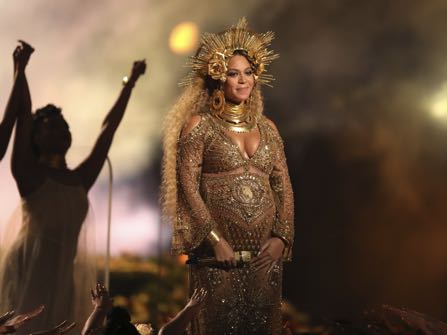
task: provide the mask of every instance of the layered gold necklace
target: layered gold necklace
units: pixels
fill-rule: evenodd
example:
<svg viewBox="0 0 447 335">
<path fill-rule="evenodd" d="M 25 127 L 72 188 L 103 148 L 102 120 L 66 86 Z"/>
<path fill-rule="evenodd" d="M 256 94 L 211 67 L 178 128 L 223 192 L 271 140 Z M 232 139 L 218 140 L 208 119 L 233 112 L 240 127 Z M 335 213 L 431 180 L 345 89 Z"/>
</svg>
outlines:
<svg viewBox="0 0 447 335">
<path fill-rule="evenodd" d="M 214 113 L 215 118 L 222 126 L 230 131 L 241 133 L 242 132 L 249 132 L 255 128 L 257 124 L 256 119 L 250 112 L 250 110 L 244 102 L 238 105 L 226 102 L 222 109 L 219 113 Z"/>
</svg>

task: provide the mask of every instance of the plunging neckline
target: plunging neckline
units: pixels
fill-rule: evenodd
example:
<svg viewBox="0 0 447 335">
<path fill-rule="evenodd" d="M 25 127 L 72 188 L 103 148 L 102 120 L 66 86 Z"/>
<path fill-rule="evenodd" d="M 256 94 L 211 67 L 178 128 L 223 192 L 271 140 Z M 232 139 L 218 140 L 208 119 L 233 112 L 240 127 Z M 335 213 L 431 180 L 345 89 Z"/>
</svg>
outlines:
<svg viewBox="0 0 447 335">
<path fill-rule="evenodd" d="M 261 128 L 258 123 L 254 129 L 252 130 L 253 132 L 256 128 L 259 132 L 259 142 L 254 152 L 251 156 L 246 152 L 247 153 L 247 157 L 244 156 L 244 154 L 239 146 L 235 143 L 231 137 L 226 131 L 226 130 L 223 126 L 219 125 L 221 129 L 220 133 L 224 139 L 225 140 L 236 150 L 241 158 L 246 161 L 250 161 L 254 159 L 254 158 L 258 153 L 261 147 L 264 140 L 263 132 L 262 132 Z"/>
</svg>

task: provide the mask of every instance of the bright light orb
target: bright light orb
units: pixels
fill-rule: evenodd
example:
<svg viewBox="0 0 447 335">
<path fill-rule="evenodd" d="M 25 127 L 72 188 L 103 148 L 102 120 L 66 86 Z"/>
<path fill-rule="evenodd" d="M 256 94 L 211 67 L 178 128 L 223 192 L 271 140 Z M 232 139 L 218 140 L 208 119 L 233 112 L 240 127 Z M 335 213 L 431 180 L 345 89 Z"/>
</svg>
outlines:
<svg viewBox="0 0 447 335">
<path fill-rule="evenodd" d="M 430 106 L 429 107 L 431 116 L 439 122 L 440 122 L 447 125 L 447 83 L 445 83 L 441 88 L 433 97 L 430 102 Z"/>
<path fill-rule="evenodd" d="M 169 40 L 169 44 L 171 51 L 177 54 L 186 54 L 190 53 L 197 47 L 199 36 L 199 31 L 198 27 L 195 23 L 191 22 L 184 22 L 175 26 L 172 30 L 170 34 Z"/>
</svg>

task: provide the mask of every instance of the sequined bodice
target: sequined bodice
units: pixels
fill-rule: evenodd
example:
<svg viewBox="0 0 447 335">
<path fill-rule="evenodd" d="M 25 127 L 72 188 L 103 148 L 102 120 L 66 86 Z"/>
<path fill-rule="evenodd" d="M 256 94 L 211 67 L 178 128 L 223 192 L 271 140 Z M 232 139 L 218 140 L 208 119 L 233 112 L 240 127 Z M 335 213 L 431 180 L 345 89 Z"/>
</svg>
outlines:
<svg viewBox="0 0 447 335">
<path fill-rule="evenodd" d="M 258 251 L 262 243 L 274 233 L 288 241 L 293 237 L 293 197 L 285 159 L 282 141 L 276 129 L 271 126 L 263 116 L 259 118 L 257 125 L 260 135 L 259 143 L 256 150 L 250 158 L 244 157 L 239 148 L 232 140 L 226 129 L 209 114 L 203 114 L 199 124 L 179 140 L 178 153 L 178 215 L 173 240 L 173 249 L 182 252 L 188 252 L 196 249 L 200 246 L 211 229 L 217 228 L 232 246 L 238 250 Z"/>
<path fill-rule="evenodd" d="M 249 158 L 245 158 L 241 153 L 239 148 L 226 133 L 224 128 L 215 121 L 211 117 L 207 116 L 200 128 L 195 131 L 200 132 L 205 132 L 206 146 L 203 157 L 202 173 L 211 173 L 228 172 L 243 167 L 251 166 L 269 175 L 273 168 L 273 163 L 275 158 L 273 154 L 278 148 L 278 144 L 270 127 L 263 122 L 258 123 L 258 127 L 260 134 L 260 142 L 253 156 Z"/>
</svg>

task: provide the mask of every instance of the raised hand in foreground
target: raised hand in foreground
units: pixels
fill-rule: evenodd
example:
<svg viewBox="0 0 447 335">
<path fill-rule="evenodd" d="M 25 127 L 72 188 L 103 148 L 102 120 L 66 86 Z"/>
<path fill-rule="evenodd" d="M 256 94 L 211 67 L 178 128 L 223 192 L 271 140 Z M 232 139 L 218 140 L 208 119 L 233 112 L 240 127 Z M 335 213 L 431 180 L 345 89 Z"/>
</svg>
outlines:
<svg viewBox="0 0 447 335">
<path fill-rule="evenodd" d="M 186 329 L 188 325 L 197 315 L 206 299 L 207 291 L 203 288 L 199 289 L 195 289 L 191 297 L 186 305 L 176 316 L 160 329 L 158 335 L 179 335 L 183 334 Z"/>
<path fill-rule="evenodd" d="M 44 306 L 42 305 L 32 311 L 14 316 L 16 312 L 10 311 L 6 313 L 0 317 L 0 334 L 7 334 L 15 332 L 28 321 L 34 318 L 40 314 L 44 310 Z"/>
<path fill-rule="evenodd" d="M 113 307 L 113 299 L 111 299 L 108 291 L 102 283 L 98 282 L 95 287 L 91 292 L 92 303 L 94 308 L 92 312 L 86 322 L 84 326 L 82 331 L 82 335 L 92 335 L 101 334 L 104 329 L 104 322 L 107 315 Z"/>
</svg>

